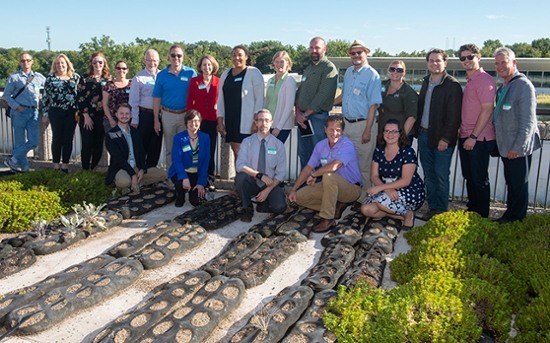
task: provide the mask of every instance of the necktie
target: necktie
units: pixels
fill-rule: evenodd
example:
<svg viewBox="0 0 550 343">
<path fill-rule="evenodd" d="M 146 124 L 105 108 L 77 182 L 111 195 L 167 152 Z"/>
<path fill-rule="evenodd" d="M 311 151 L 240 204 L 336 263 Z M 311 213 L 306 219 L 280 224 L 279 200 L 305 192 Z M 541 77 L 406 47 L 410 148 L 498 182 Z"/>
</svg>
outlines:
<svg viewBox="0 0 550 343">
<path fill-rule="evenodd" d="M 261 145 L 259 150 L 258 161 L 258 165 L 257 170 L 261 173 L 265 173 L 266 165 L 265 146 L 265 139 L 262 139 L 261 141 Z"/>
</svg>

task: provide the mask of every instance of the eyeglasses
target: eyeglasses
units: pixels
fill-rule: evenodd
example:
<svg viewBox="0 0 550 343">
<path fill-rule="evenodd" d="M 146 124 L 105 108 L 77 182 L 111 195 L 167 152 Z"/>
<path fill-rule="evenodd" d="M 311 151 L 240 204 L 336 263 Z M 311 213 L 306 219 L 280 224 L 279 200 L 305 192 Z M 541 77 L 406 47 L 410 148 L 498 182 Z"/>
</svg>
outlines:
<svg viewBox="0 0 550 343">
<path fill-rule="evenodd" d="M 350 54 L 351 56 L 360 55 L 365 51 L 361 50 L 358 50 L 360 51 L 350 52 Z"/>
<path fill-rule="evenodd" d="M 263 119 L 257 119 L 254 121 L 259 122 L 264 122 L 268 123 L 272 121 L 273 120 L 265 118 Z"/>
<path fill-rule="evenodd" d="M 404 72 L 404 68 L 401 68 L 389 67 L 389 72 L 393 72 L 402 73 Z"/>
<path fill-rule="evenodd" d="M 401 131 L 395 130 L 384 130 L 383 133 L 387 135 L 394 135 L 399 133 Z"/>
<path fill-rule="evenodd" d="M 169 55 L 173 58 L 182 58 L 183 56 L 183 54 L 171 54 Z"/>
<path fill-rule="evenodd" d="M 116 70 L 126 70 L 129 68 L 125 67 L 116 67 Z"/>
<path fill-rule="evenodd" d="M 97 64 L 101 65 L 105 62 L 101 61 L 92 61 L 92 64 Z"/>
<path fill-rule="evenodd" d="M 463 62 L 467 59 L 471 61 L 472 60 L 477 56 L 474 54 L 472 55 L 464 56 L 460 56 L 459 59 L 462 63 Z"/>
<path fill-rule="evenodd" d="M 24 63 L 28 63 L 32 62 L 32 59 L 21 59 L 20 62 Z"/>
<path fill-rule="evenodd" d="M 146 62 L 159 62 L 159 60 L 153 59 L 145 59 Z"/>
</svg>

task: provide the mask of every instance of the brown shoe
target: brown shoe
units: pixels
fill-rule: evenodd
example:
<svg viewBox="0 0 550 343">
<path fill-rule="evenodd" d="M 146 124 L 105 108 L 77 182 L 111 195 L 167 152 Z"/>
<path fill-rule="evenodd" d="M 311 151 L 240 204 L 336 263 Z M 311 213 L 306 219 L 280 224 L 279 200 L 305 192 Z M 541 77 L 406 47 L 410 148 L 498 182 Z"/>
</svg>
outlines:
<svg viewBox="0 0 550 343">
<path fill-rule="evenodd" d="M 348 206 L 348 203 L 341 203 L 337 201 L 336 206 L 335 214 L 334 218 L 336 219 L 340 219 L 342 215 L 342 214 Z"/>
<path fill-rule="evenodd" d="M 264 202 L 258 202 L 256 206 L 256 211 L 259 213 L 263 213 L 263 206 Z"/>
<path fill-rule="evenodd" d="M 251 205 L 250 207 L 246 208 L 243 213 L 240 220 L 243 222 L 247 223 L 251 222 L 254 214 L 254 209 Z"/>
<path fill-rule="evenodd" d="M 317 233 L 323 233 L 329 231 L 332 227 L 336 226 L 336 223 L 334 219 L 324 219 L 323 221 L 316 225 L 313 229 L 314 232 Z"/>
<path fill-rule="evenodd" d="M 362 203 L 358 201 L 356 201 L 353 203 L 352 210 L 356 211 L 360 211 L 361 209 Z"/>
</svg>

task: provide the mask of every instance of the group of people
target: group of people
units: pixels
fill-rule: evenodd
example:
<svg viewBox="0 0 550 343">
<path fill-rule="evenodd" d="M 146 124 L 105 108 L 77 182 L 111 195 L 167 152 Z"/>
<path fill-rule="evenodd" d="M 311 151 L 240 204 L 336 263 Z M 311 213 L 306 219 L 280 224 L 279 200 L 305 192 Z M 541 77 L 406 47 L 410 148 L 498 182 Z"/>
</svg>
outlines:
<svg viewBox="0 0 550 343">
<path fill-rule="evenodd" d="M 366 60 L 370 51 L 362 41 L 355 40 L 347 51 L 353 64 L 345 72 L 341 94 L 335 98 L 339 71 L 326 56 L 326 43 L 322 37 L 314 37 L 309 44 L 309 64 L 303 73 L 299 88 L 291 74 L 292 62 L 287 52 L 279 51 L 273 57 L 274 76 L 265 83 L 261 72 L 252 65 L 252 56 L 244 45 L 233 47 L 231 58 L 233 66 L 217 77 L 218 63 L 211 55 L 202 56 L 194 69 L 183 65 L 184 52 L 180 45 L 170 47 L 170 64 L 163 70 L 158 69 L 160 58 L 155 49 L 144 52 L 144 68 L 131 80 L 125 79 L 129 69 L 123 60 L 115 63 L 116 77 L 112 78 L 104 54 L 92 54 L 86 74 L 78 76 L 66 55 L 57 55 L 47 78 L 31 70 L 32 58 L 27 52 L 20 55 L 21 70 L 10 76 L 3 96 L 10 104 L 15 137 L 13 156 L 4 162 L 12 169 L 28 171 L 27 152 L 38 145 L 38 90 L 44 85 L 43 121 L 52 125 L 52 150 L 54 169 L 67 171 L 75 125 L 79 123 L 82 139 L 82 169 L 94 169 L 102 156 L 103 141 L 111 156 L 107 181 L 121 188 L 171 179 L 176 189 L 176 207 L 184 206 L 186 192 L 192 205 L 200 205 L 214 177 L 214 155 L 218 132 L 230 145 L 236 160 L 235 186 L 244 210 L 242 221 L 250 222 L 254 214 L 253 197 L 259 212 L 283 213 L 287 203 L 282 187 L 286 169 L 285 143 L 294 125 L 298 125 L 298 148 L 301 170 L 287 200 L 317 210 L 324 220 L 314 227 L 314 232 L 325 232 L 334 226 L 347 206 L 353 205 L 368 217 L 379 218 L 389 216 L 403 220 L 403 228 L 413 227 L 415 214 L 427 198 L 429 209 L 423 219 L 448 210 L 450 163 L 457 143 L 468 194 L 468 209 L 486 217 L 489 213 L 488 157 L 498 145 L 508 188 L 507 211 L 498 221 L 505 222 L 523 219 L 526 214 L 528 194 L 527 180 L 533 151 L 540 147 L 535 111 L 536 99 L 533 85 L 517 68 L 513 50 L 499 47 L 494 54 L 497 73 L 505 82 L 498 90 L 493 78 L 480 67 L 481 54 L 477 46 L 469 43 L 460 47 L 459 58 L 468 76 L 464 91 L 456 79 L 446 72 L 448 55 L 442 49 L 432 49 L 426 56 L 428 75 L 424 78 L 419 96 L 405 81 L 406 65 L 402 60 L 391 61 L 385 82 Z M 424 181 L 417 174 L 417 154 L 411 146 L 414 136 L 418 139 L 419 159 L 424 171 Z M 164 137 L 167 173 L 156 168 Z M 328 115 L 334 105 L 342 105 L 342 115 Z"/>
</svg>

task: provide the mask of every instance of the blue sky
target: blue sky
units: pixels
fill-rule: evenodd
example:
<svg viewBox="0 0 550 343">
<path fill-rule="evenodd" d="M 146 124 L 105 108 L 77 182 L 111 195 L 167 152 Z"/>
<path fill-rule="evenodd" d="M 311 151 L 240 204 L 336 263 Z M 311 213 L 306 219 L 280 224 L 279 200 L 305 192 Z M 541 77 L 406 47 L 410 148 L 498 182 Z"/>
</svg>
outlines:
<svg viewBox="0 0 550 343">
<path fill-rule="evenodd" d="M 83 1 L 34 0 L 20 1 L 7 0 L 2 6 L 2 27 L 0 31 L 0 48 L 21 47 L 34 50 L 46 49 L 46 27 L 50 26 L 51 50 L 78 50 L 80 43 L 89 42 L 92 37 L 110 36 L 116 43 L 131 43 L 137 38 L 154 38 L 192 43 L 200 40 L 215 41 L 228 46 L 265 40 L 276 40 L 295 46 L 299 44 L 307 45 L 311 38 L 318 35 L 326 39 L 363 40 L 372 51 L 378 48 L 393 54 L 403 51 L 426 50 L 435 47 L 457 49 L 463 43 L 475 43 L 481 47 L 486 39 L 498 39 L 505 44 L 524 42 L 530 43 L 533 39 L 550 37 L 550 0 L 509 1 L 464 0 L 452 1 L 316 1 L 285 0 L 269 1 L 256 0 L 226 1 L 171 1 L 165 0 L 105 1 L 101 0 Z"/>
</svg>

